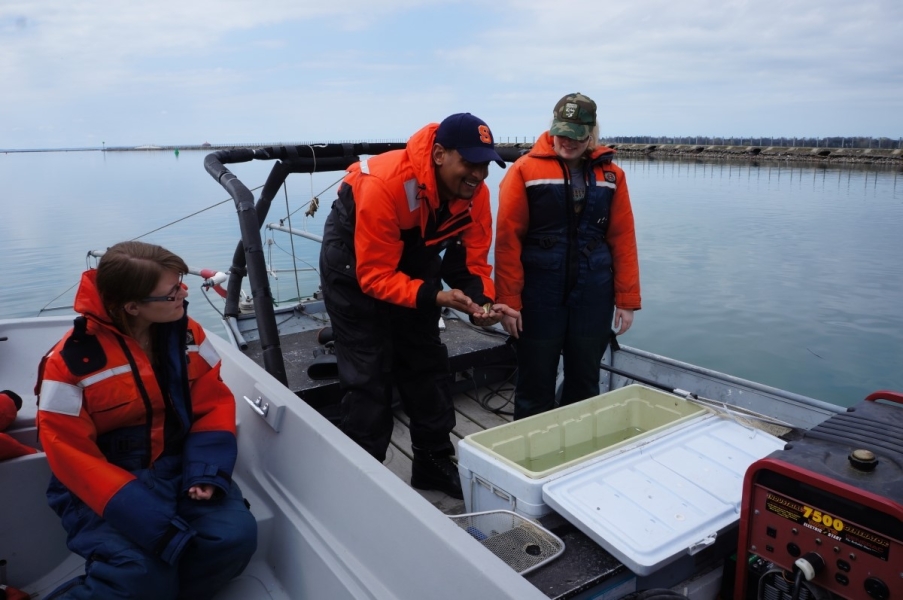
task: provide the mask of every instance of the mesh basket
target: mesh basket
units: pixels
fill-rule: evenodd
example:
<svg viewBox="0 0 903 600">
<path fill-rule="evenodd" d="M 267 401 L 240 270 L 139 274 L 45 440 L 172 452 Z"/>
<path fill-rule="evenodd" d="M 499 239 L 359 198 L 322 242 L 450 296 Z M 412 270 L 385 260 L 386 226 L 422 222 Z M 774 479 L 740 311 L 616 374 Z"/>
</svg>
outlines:
<svg viewBox="0 0 903 600">
<path fill-rule="evenodd" d="M 497 510 L 491 511 L 449 516 L 453 521 L 517 572 L 523 574 L 535 569 L 560 555 L 564 550 L 565 546 L 562 540 L 543 527 L 511 511 Z"/>
</svg>

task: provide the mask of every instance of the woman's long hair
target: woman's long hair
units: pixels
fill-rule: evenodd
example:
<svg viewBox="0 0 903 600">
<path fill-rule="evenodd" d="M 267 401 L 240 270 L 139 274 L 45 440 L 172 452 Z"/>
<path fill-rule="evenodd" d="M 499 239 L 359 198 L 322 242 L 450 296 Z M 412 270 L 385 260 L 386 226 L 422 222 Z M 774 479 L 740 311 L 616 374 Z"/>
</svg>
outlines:
<svg viewBox="0 0 903 600">
<path fill-rule="evenodd" d="M 587 156 L 591 155 L 594 149 L 599 146 L 600 134 L 600 129 L 598 119 L 596 123 L 592 128 L 590 135 L 589 143 L 587 149 Z"/>
</svg>

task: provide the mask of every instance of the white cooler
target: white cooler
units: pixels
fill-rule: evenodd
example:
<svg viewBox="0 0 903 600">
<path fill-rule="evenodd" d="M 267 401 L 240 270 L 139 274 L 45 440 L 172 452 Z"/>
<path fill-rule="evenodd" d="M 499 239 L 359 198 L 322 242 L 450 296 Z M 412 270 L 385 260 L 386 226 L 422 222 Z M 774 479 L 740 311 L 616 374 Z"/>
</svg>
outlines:
<svg viewBox="0 0 903 600">
<path fill-rule="evenodd" d="M 542 489 L 543 500 L 638 575 L 649 575 L 685 554 L 694 554 L 714 543 L 718 533 L 740 518 L 743 480 L 747 468 L 755 461 L 783 447 L 785 442 L 769 434 L 721 416 L 688 425 L 641 447 L 571 472 L 544 485 Z"/>
<path fill-rule="evenodd" d="M 458 443 L 458 465 L 467 512 L 509 510 L 534 519 L 552 511 L 543 499 L 543 485 L 601 460 L 606 460 L 696 422 L 716 418 L 712 412 L 683 398 L 644 386 L 635 384 L 599 396 L 467 436 Z"/>
</svg>

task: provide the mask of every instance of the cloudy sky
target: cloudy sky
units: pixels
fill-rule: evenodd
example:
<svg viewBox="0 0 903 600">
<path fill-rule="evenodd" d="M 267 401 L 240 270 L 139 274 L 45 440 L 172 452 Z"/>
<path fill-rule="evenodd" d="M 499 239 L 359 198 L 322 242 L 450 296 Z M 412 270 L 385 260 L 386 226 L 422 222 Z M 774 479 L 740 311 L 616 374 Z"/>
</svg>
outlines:
<svg viewBox="0 0 903 600">
<path fill-rule="evenodd" d="M 119 0 L 0 0 L 0 148 L 47 148 L 152 144 L 255 143 L 405 138 L 421 126 L 455 112 L 472 112 L 488 122 L 499 140 L 536 136 L 547 127 L 554 103 L 565 93 L 581 90 L 599 103 L 603 135 L 744 136 L 903 136 L 903 3 L 899 0 L 619 0 L 158 0 L 138 3 Z"/>
</svg>

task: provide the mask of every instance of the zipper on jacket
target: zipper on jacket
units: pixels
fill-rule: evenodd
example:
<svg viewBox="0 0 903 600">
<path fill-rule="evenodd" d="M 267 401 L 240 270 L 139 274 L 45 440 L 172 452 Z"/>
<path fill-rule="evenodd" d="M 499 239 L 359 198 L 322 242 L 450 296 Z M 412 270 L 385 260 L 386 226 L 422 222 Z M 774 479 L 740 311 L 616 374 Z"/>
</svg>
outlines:
<svg viewBox="0 0 903 600">
<path fill-rule="evenodd" d="M 456 215 L 450 215 L 448 219 L 442 222 L 438 222 L 438 213 L 430 212 L 430 218 L 427 224 L 427 229 L 424 233 L 424 244 L 430 246 L 441 242 L 460 233 L 465 227 L 473 222 L 469 208 Z"/>
<path fill-rule="evenodd" d="M 559 158 L 557 159 L 563 175 L 565 190 L 565 204 L 567 233 L 566 254 L 565 281 L 562 300 L 562 305 L 566 304 L 570 293 L 576 284 L 577 275 L 576 271 L 572 268 L 573 252 L 573 247 L 577 238 L 577 215 L 574 210 L 574 202 L 569 167 Z"/>
</svg>

